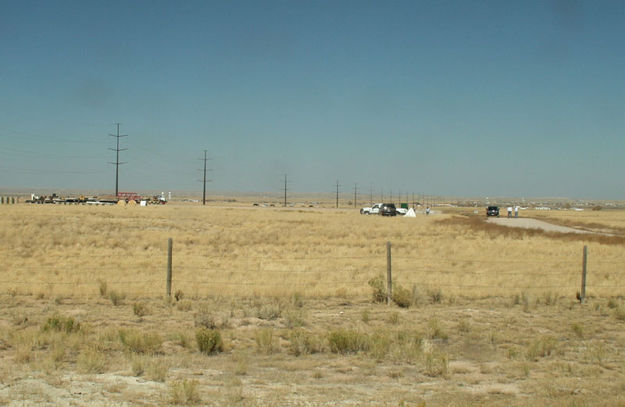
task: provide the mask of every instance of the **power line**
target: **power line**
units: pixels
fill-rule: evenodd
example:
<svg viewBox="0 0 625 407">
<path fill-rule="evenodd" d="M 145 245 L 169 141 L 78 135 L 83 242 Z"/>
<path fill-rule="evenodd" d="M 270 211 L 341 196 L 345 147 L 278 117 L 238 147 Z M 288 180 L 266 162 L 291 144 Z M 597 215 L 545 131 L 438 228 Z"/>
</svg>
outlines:
<svg viewBox="0 0 625 407">
<path fill-rule="evenodd" d="M 116 151 L 116 161 L 109 164 L 114 164 L 116 169 L 115 178 L 115 196 L 117 197 L 119 192 L 118 188 L 119 182 L 118 183 L 119 173 L 119 165 L 126 163 L 124 162 L 119 162 L 119 152 L 127 150 L 128 149 L 120 149 L 119 146 L 120 141 L 118 140 L 122 137 L 127 137 L 127 135 L 120 135 L 119 131 L 120 123 L 115 123 L 117 128 L 117 132 L 115 136 L 115 134 L 109 134 L 109 136 L 116 137 L 116 149 L 108 148 L 111 150 Z"/>
</svg>

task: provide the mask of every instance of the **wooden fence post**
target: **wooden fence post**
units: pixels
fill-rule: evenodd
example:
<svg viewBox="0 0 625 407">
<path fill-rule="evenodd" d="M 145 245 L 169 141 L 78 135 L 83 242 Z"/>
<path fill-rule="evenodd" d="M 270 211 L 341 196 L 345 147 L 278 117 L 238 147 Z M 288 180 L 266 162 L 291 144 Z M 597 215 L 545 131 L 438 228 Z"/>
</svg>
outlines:
<svg viewBox="0 0 625 407">
<path fill-rule="evenodd" d="M 391 242 L 387 240 L 387 296 L 387 305 L 391 305 L 392 293 L 392 273 L 391 250 Z"/>
<path fill-rule="evenodd" d="M 581 303 L 585 302 L 586 294 L 586 287 L 587 265 L 587 247 L 588 246 L 584 245 L 583 250 L 583 258 L 582 279 L 581 286 L 580 301 Z"/>
<path fill-rule="evenodd" d="M 172 277 L 172 252 L 173 242 L 172 238 L 169 238 L 168 241 L 167 265 L 167 281 L 166 292 L 168 299 L 171 299 Z"/>
</svg>

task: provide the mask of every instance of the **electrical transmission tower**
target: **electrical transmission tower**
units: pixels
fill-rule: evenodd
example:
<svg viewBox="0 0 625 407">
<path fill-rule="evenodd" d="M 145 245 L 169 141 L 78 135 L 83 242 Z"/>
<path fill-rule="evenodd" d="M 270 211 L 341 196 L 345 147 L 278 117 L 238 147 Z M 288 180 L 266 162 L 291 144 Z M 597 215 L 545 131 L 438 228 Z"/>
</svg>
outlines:
<svg viewBox="0 0 625 407">
<path fill-rule="evenodd" d="M 357 187 L 357 183 L 355 183 L 354 186 L 354 208 L 358 207 L 357 206 L 357 191 L 358 193 Z"/>
<path fill-rule="evenodd" d="M 207 158 L 207 150 L 203 150 L 204 152 L 204 158 L 200 160 L 204 161 L 203 162 L 203 178 L 201 182 L 203 183 L 203 188 L 202 201 L 203 205 L 205 205 L 206 199 L 206 183 L 211 181 L 212 180 L 207 180 L 206 176 L 207 174 L 207 170 L 211 170 L 207 168 L 207 162 L 210 158 Z"/>
<path fill-rule="evenodd" d="M 339 206 L 339 181 L 337 178 L 336 187 L 336 208 L 340 207 Z"/>
<path fill-rule="evenodd" d="M 118 181 L 119 175 L 119 165 L 126 163 L 124 162 L 119 162 L 119 152 L 128 149 L 120 149 L 120 137 L 127 137 L 127 135 L 121 135 L 119 130 L 120 126 L 120 123 L 115 123 L 117 128 L 116 134 L 109 134 L 109 136 L 116 137 L 116 149 L 110 148 L 108 149 L 112 150 L 116 152 L 116 161 L 109 163 L 115 165 L 116 170 L 115 177 L 115 196 L 118 197 L 119 191 L 118 187 L 119 183 Z"/>
</svg>

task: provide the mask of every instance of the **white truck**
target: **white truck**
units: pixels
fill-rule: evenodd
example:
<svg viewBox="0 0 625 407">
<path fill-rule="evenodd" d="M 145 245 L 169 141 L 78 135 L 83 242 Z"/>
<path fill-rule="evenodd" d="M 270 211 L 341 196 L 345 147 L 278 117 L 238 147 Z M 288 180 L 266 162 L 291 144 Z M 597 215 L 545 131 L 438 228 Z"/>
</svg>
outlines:
<svg viewBox="0 0 625 407">
<path fill-rule="evenodd" d="M 363 214 L 369 215 L 372 214 L 379 214 L 379 213 L 380 206 L 384 205 L 381 203 L 376 203 L 371 207 L 364 207 L 360 209 L 360 213 Z"/>
<path fill-rule="evenodd" d="M 377 203 L 371 207 L 365 206 L 364 208 L 360 208 L 360 214 L 363 215 L 379 215 L 380 213 L 380 207 L 385 204 L 381 203 Z M 400 215 L 405 215 L 408 210 L 409 209 L 403 208 L 396 208 L 397 214 Z"/>
<path fill-rule="evenodd" d="M 364 207 L 360 209 L 360 213 L 368 215 L 372 214 L 376 214 L 375 215 L 379 214 L 380 208 L 383 204 L 384 203 L 377 203 L 370 207 Z M 407 211 L 407 209 L 403 208 L 396 208 L 396 213 L 399 215 L 405 215 Z"/>
</svg>

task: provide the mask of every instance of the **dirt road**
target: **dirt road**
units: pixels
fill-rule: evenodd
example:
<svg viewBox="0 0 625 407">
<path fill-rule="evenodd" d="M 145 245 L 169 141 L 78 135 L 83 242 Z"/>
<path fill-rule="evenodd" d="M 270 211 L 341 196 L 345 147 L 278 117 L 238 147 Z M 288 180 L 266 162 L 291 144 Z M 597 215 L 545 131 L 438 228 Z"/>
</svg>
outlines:
<svg viewBox="0 0 625 407">
<path fill-rule="evenodd" d="M 550 232 L 573 233 L 593 233 L 588 231 L 557 225 L 531 218 L 489 218 L 488 221 L 499 225 L 531 229 L 541 229 Z"/>
</svg>

